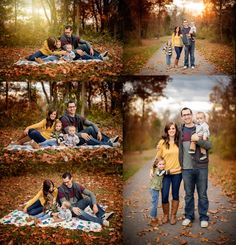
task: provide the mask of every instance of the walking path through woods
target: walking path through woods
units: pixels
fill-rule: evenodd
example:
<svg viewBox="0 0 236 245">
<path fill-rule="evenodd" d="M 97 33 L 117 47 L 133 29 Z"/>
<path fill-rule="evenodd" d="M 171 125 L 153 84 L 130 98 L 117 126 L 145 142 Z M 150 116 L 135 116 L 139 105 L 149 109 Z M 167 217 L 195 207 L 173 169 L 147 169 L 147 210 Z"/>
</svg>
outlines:
<svg viewBox="0 0 236 245">
<path fill-rule="evenodd" d="M 180 207 L 178 211 L 178 223 L 175 225 L 165 224 L 158 227 L 153 227 L 148 225 L 149 220 L 148 217 L 150 209 L 150 203 L 151 197 L 148 189 L 149 183 L 149 170 L 152 164 L 152 161 L 150 161 L 125 183 L 123 197 L 124 195 L 124 221 L 123 225 L 124 239 L 124 244 L 133 244 L 137 245 L 150 244 L 186 244 L 197 245 L 201 243 L 204 244 L 236 244 L 236 204 L 222 193 L 219 187 L 215 186 L 209 180 L 208 196 L 210 205 L 209 206 L 209 212 L 210 220 L 208 228 L 200 228 L 197 209 L 195 210 L 196 218 L 191 227 L 186 228 L 181 225 L 184 212 L 184 198 L 183 181 L 180 190 Z M 159 199 L 158 215 L 162 215 L 161 203 Z M 197 196 L 195 199 L 195 207 L 197 207 Z"/>
<path fill-rule="evenodd" d="M 204 57 L 196 48 L 195 51 L 195 69 L 190 69 L 192 68 L 185 69 L 183 68 L 184 60 L 184 48 L 182 51 L 181 56 L 179 62 L 179 66 L 178 68 L 174 68 L 173 66 L 176 55 L 174 51 L 173 52 L 171 62 L 171 68 L 167 69 L 165 53 L 164 55 L 163 49 L 164 45 L 162 45 L 160 49 L 153 54 L 155 55 L 152 56 L 141 70 L 139 74 L 142 75 L 224 75 L 220 72 L 219 72 L 215 65 L 212 64 L 204 58 Z"/>
</svg>

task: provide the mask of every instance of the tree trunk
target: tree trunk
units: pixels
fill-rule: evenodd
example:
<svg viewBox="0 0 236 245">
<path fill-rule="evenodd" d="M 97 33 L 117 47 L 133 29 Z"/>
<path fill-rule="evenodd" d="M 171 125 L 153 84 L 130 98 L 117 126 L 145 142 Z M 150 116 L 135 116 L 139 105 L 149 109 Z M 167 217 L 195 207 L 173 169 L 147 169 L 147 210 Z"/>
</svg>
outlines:
<svg viewBox="0 0 236 245">
<path fill-rule="evenodd" d="M 80 13 L 79 2 L 81 1 L 77 0 L 74 0 L 73 3 L 73 29 L 75 30 L 73 30 L 76 35 L 79 36 L 80 20 Z"/>
<path fill-rule="evenodd" d="M 28 97 L 30 104 L 32 102 L 32 98 L 31 87 L 31 82 L 27 82 L 27 85 Z"/>
<path fill-rule="evenodd" d="M 9 82 L 6 82 L 6 93 L 5 106 L 6 112 L 8 109 L 8 102 L 9 102 L 8 98 L 9 86 Z"/>
<path fill-rule="evenodd" d="M 104 97 L 104 99 L 105 111 L 108 112 L 108 100 L 106 91 L 106 87 L 104 82 L 102 82 L 102 90 Z"/>
<path fill-rule="evenodd" d="M 83 116 L 85 115 L 85 99 L 86 101 L 85 96 L 86 94 L 85 81 L 81 81 L 81 88 L 82 86 L 81 91 L 81 114 L 80 112 L 81 116 Z"/>
<path fill-rule="evenodd" d="M 44 82 L 41 82 L 42 89 L 46 99 L 48 105 L 49 103 L 50 105 L 50 99 L 46 91 L 44 84 Z"/>
<path fill-rule="evenodd" d="M 92 86 L 91 82 L 88 82 L 88 95 L 87 99 L 88 107 L 89 111 L 91 108 L 91 102 L 92 90 Z"/>
</svg>

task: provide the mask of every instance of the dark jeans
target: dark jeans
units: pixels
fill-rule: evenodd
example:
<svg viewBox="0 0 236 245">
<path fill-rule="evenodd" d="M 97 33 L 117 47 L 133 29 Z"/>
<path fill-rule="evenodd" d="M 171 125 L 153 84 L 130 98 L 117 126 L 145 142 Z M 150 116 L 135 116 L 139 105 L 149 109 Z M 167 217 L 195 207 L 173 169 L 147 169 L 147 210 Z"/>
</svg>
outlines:
<svg viewBox="0 0 236 245">
<path fill-rule="evenodd" d="M 176 59 L 179 60 L 180 58 L 180 57 L 182 50 L 183 47 L 175 47 L 177 46 L 174 47 L 176 54 Z"/>
<path fill-rule="evenodd" d="M 207 215 L 208 207 L 209 207 L 209 203 L 207 195 L 208 181 L 208 170 L 207 168 L 204 168 L 200 169 L 187 169 L 182 172 L 184 184 L 185 194 L 185 218 L 187 218 L 191 220 L 191 222 L 194 218 L 194 195 L 195 187 L 196 185 L 198 196 L 198 209 L 200 221 L 207 221 L 210 219 Z"/>
<path fill-rule="evenodd" d="M 43 206 L 42 206 L 40 201 L 38 199 L 36 202 L 31 205 L 31 206 L 27 208 L 27 212 L 29 215 L 33 215 L 33 216 L 38 214 L 42 212 L 43 212 Z"/>
<path fill-rule="evenodd" d="M 82 56 L 76 53 L 76 55 L 74 59 L 75 60 L 79 60 L 77 59 L 83 60 L 87 60 L 98 59 L 103 60 L 103 59 L 99 53 L 95 53 L 95 51 L 93 56 L 92 56 L 86 53 L 86 54 Z"/>
<path fill-rule="evenodd" d="M 35 58 L 41 58 L 42 59 L 48 57 L 41 52 L 42 51 L 38 51 L 28 57 L 27 59 L 30 61 L 35 61 Z"/>
<path fill-rule="evenodd" d="M 80 137 L 79 136 L 80 141 L 78 145 L 82 145 L 86 143 L 88 145 L 107 145 L 112 146 L 112 143 L 110 142 L 108 142 L 110 138 L 104 134 L 102 134 L 102 139 L 101 141 L 97 140 L 97 134 L 92 126 L 90 126 L 79 132 L 80 133 L 86 133 L 93 137 L 93 138 L 87 141 L 84 139 Z"/>
<path fill-rule="evenodd" d="M 169 197 L 170 185 L 172 185 L 172 199 L 178 201 L 179 199 L 179 190 L 182 178 L 182 174 L 181 173 L 179 174 L 169 175 L 165 175 L 163 179 L 162 196 L 162 203 L 168 203 L 169 201 Z"/>
<path fill-rule="evenodd" d="M 189 55 L 190 57 L 190 62 L 191 66 L 195 66 L 195 59 L 194 55 L 195 47 L 195 42 L 191 42 L 191 44 L 190 45 L 186 45 L 184 48 L 185 52 L 184 62 L 184 66 L 190 67 L 189 66 Z"/>
<path fill-rule="evenodd" d="M 45 141 L 46 139 L 42 136 L 40 132 L 34 129 L 29 129 L 28 134 L 28 136 L 32 139 L 37 143 L 41 143 Z"/>
<path fill-rule="evenodd" d="M 93 206 L 91 200 L 92 199 L 85 197 L 87 198 L 85 198 L 81 200 L 73 206 L 76 207 L 77 207 L 81 209 L 81 213 L 78 216 L 72 212 L 73 216 L 75 216 L 83 220 L 90 221 L 97 223 L 102 224 L 103 222 L 102 218 L 105 213 L 105 212 L 97 203 L 98 211 L 96 214 L 96 217 L 93 216 L 83 211 L 86 207 L 90 206 L 90 207 L 93 211 Z"/>
</svg>

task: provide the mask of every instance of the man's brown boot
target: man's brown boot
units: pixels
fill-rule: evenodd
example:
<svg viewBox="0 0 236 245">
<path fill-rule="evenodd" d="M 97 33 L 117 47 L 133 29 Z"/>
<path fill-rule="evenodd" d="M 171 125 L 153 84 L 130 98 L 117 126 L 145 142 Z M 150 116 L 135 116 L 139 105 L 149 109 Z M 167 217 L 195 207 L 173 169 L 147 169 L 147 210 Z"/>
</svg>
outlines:
<svg viewBox="0 0 236 245">
<path fill-rule="evenodd" d="M 162 206 L 164 215 L 162 220 L 163 224 L 167 223 L 169 220 L 169 203 L 163 203 Z"/>
<path fill-rule="evenodd" d="M 176 224 L 177 220 L 176 216 L 179 205 L 179 201 L 175 200 L 172 200 L 171 211 L 170 223 L 173 225 Z"/>
</svg>

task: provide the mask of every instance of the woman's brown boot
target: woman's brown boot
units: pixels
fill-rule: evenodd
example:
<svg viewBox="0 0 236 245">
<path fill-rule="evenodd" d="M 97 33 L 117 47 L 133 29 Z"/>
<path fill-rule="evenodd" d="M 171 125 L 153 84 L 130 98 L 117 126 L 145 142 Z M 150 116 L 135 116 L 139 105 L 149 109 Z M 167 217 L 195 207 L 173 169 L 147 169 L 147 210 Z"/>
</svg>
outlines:
<svg viewBox="0 0 236 245">
<path fill-rule="evenodd" d="M 169 203 L 163 203 L 162 206 L 164 215 L 162 220 L 163 224 L 167 223 L 169 220 Z"/>
<path fill-rule="evenodd" d="M 172 200 L 171 211 L 170 223 L 173 225 L 176 224 L 177 220 L 176 216 L 179 205 L 179 201 L 175 200 Z"/>
<path fill-rule="evenodd" d="M 15 143 L 15 144 L 20 145 L 22 145 L 26 142 L 31 140 L 31 138 L 27 135 L 25 136 L 24 134 L 24 137 L 20 137 L 20 139 L 18 139 Z"/>
</svg>

